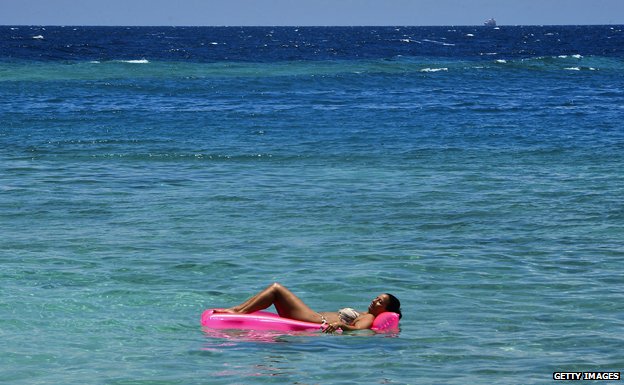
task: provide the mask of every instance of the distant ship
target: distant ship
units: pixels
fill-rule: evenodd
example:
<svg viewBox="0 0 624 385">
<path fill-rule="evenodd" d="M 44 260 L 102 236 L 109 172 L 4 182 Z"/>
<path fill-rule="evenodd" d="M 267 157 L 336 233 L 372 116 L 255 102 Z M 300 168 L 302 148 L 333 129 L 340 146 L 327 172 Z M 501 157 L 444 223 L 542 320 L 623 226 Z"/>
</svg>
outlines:
<svg viewBox="0 0 624 385">
<path fill-rule="evenodd" d="M 485 20 L 484 23 L 485 26 L 494 27 L 497 25 L 495 19 L 493 18 L 492 18 Z"/>
</svg>

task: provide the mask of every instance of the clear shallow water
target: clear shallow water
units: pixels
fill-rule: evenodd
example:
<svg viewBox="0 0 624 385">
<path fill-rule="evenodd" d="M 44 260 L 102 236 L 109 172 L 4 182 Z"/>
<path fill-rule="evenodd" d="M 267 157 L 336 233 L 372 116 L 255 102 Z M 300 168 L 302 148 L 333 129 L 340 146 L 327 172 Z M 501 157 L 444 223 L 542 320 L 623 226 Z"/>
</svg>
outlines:
<svg viewBox="0 0 624 385">
<path fill-rule="evenodd" d="M 380 383 L 544 383 L 558 370 L 622 370 L 623 274 L 623 89 L 621 27 L 412 28 L 405 30 L 364 28 L 274 29 L 125 29 L 73 28 L 2 27 L 0 75 L 0 263 L 0 335 L 4 357 L 0 362 L 2 377 L 11 384 L 83 384 Z M 405 317 L 399 335 L 213 337 L 198 326 L 202 309 L 237 303 L 274 280 L 284 283 L 319 311 L 348 306 L 364 308 L 373 296 L 387 290 L 402 299 Z M 218 54 L 202 48 L 201 42 L 227 42 Z M 315 49 L 296 49 L 307 40 Z"/>
</svg>

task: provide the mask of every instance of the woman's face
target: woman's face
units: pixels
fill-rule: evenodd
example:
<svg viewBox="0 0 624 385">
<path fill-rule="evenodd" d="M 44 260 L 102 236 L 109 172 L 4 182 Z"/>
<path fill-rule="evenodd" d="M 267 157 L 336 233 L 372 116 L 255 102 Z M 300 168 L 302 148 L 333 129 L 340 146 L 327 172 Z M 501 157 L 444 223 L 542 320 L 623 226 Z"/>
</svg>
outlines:
<svg viewBox="0 0 624 385">
<path fill-rule="evenodd" d="M 389 301 L 389 296 L 385 294 L 381 294 L 372 300 L 368 308 L 370 314 L 376 315 L 386 311 L 386 308 Z"/>
</svg>

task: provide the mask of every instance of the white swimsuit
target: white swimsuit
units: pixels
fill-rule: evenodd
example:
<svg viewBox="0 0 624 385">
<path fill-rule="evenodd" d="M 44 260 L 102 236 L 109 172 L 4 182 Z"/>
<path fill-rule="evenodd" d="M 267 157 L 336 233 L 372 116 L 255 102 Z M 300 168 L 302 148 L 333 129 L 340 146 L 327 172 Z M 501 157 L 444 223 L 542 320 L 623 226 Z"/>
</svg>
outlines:
<svg viewBox="0 0 624 385">
<path fill-rule="evenodd" d="M 350 325 L 354 322 L 356 318 L 360 316 L 360 313 L 355 310 L 351 308 L 343 308 L 338 311 L 338 314 L 341 321 L 342 322 L 348 325 Z"/>
</svg>

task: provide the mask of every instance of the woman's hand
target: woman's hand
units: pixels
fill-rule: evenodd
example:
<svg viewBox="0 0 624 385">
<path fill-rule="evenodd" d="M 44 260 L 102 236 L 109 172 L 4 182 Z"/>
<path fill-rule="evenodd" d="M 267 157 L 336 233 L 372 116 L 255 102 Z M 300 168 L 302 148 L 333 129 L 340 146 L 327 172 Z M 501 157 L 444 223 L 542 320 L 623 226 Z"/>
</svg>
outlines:
<svg viewBox="0 0 624 385">
<path fill-rule="evenodd" d="M 344 323 L 340 322 L 335 322 L 327 325 L 327 327 L 322 331 L 325 333 L 332 333 L 336 331 L 337 329 L 341 329 L 342 327 L 346 326 Z"/>
</svg>

